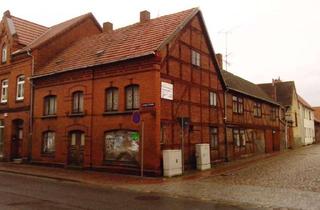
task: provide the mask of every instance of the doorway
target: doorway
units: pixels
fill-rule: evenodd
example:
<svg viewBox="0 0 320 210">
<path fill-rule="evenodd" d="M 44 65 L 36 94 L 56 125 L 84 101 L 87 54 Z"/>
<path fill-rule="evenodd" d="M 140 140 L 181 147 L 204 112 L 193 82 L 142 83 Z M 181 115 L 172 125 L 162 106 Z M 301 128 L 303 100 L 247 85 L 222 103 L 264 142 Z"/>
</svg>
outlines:
<svg viewBox="0 0 320 210">
<path fill-rule="evenodd" d="M 22 151 L 23 133 L 23 120 L 19 119 L 17 119 L 12 121 L 12 131 L 11 148 L 11 159 L 14 159 L 21 158 Z"/>
<path fill-rule="evenodd" d="M 69 137 L 69 141 L 68 158 L 68 162 L 69 166 L 80 167 L 84 166 L 83 165 L 84 157 L 85 135 L 84 132 L 80 131 L 71 131 Z"/>
</svg>

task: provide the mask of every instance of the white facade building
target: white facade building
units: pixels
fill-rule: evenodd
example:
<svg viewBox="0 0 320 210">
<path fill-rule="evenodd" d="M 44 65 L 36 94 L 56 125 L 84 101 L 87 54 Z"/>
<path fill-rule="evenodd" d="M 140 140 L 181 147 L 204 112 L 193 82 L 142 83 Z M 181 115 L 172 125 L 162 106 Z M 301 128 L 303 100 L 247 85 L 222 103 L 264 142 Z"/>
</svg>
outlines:
<svg viewBox="0 0 320 210">
<path fill-rule="evenodd" d="M 315 133 L 314 116 L 314 112 L 312 108 L 302 97 L 298 96 L 299 108 L 300 115 L 301 117 L 300 122 L 303 126 L 300 127 L 304 130 L 301 130 L 302 137 L 302 141 L 304 145 L 308 145 L 314 143 L 315 141 Z"/>
</svg>

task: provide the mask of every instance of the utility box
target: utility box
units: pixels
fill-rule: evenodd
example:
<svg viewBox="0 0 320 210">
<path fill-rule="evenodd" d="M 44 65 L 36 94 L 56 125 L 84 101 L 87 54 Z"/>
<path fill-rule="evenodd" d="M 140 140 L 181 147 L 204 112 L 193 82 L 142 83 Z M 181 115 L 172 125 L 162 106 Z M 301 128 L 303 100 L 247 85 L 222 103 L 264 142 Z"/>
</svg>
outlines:
<svg viewBox="0 0 320 210">
<path fill-rule="evenodd" d="M 182 174 L 182 165 L 181 154 L 181 150 L 163 150 L 163 172 L 165 177 L 170 177 L 180 175 Z"/>
<path fill-rule="evenodd" d="M 206 170 L 211 168 L 210 155 L 210 148 L 209 144 L 196 144 L 196 151 L 197 169 L 200 170 Z"/>
</svg>

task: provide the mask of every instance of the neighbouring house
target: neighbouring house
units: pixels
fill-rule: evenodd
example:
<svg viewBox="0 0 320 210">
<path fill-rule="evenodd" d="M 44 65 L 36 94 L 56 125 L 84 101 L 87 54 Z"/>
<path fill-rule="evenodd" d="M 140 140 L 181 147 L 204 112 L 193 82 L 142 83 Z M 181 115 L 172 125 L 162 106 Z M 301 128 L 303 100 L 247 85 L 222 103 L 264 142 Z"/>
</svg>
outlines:
<svg viewBox="0 0 320 210">
<path fill-rule="evenodd" d="M 228 160 L 231 160 L 256 154 L 269 153 L 276 151 L 280 151 L 280 139 L 281 135 L 280 124 L 280 113 L 281 106 L 270 97 L 257 85 L 225 70 L 221 70 L 226 86 L 225 98 L 226 114 L 225 119 L 227 148 Z M 221 59 L 223 57 L 218 54 L 217 57 Z M 223 61 L 219 61 L 220 65 Z"/>
<path fill-rule="evenodd" d="M 314 113 L 315 129 L 315 141 L 316 143 L 320 143 L 320 107 L 313 107 Z"/>
<path fill-rule="evenodd" d="M 304 126 L 299 128 L 301 129 L 300 132 L 302 136 L 303 144 L 303 145 L 307 145 L 311 144 L 315 142 L 315 128 L 314 115 L 314 111 L 310 104 L 299 95 L 298 96 L 299 107 L 300 115 L 300 124 L 302 124 Z"/>
<path fill-rule="evenodd" d="M 53 56 L 61 51 L 79 38 L 101 32 L 101 28 L 91 13 L 51 27 L 46 27 L 11 15 L 9 11 L 5 11 L 0 26 L 0 44 L 1 50 L 0 77 L 1 87 L 0 110 L 0 158 L 6 160 L 31 160 L 31 151 L 33 147 L 32 141 L 33 137 L 32 122 L 32 117 L 34 109 L 33 102 L 34 93 L 32 83 L 30 79 L 35 70 L 47 63 Z"/>
<path fill-rule="evenodd" d="M 132 173 L 138 173 L 143 162 L 144 174 L 155 175 L 162 175 L 162 149 L 183 149 L 185 168 L 195 168 L 195 143 L 211 143 L 211 160 L 215 162 L 225 160 L 224 127 L 223 121 L 224 115 L 224 84 L 204 22 L 201 12 L 198 8 L 151 19 L 149 11 L 141 11 L 140 22 L 114 30 L 110 22 L 103 23 L 103 33 L 94 23 L 90 23 L 90 27 L 95 28 L 96 34 L 78 40 L 71 45 L 64 46 L 60 52 L 50 54 L 50 58 L 43 56 L 44 61 L 35 66 L 32 81 L 34 85 L 34 114 L 32 146 L 32 162 L 38 163 Z M 68 39 L 68 33 L 73 27 L 67 28 L 60 34 L 61 40 Z M 47 46 L 49 52 L 59 42 L 51 42 L 54 46 Z M 143 134 L 141 125 L 132 121 L 143 121 L 144 130 Z M 89 26 L 81 26 L 81 31 L 87 31 Z M 181 118 L 187 126 L 182 130 Z"/>
<path fill-rule="evenodd" d="M 302 132 L 304 128 L 302 117 L 300 114 L 298 96 L 295 85 L 294 81 L 281 81 L 279 77 L 279 79 L 273 79 L 272 83 L 259 84 L 260 87 L 271 97 L 285 108 L 285 124 L 287 148 L 293 148 L 298 147 L 304 145 L 304 137 Z"/>
</svg>

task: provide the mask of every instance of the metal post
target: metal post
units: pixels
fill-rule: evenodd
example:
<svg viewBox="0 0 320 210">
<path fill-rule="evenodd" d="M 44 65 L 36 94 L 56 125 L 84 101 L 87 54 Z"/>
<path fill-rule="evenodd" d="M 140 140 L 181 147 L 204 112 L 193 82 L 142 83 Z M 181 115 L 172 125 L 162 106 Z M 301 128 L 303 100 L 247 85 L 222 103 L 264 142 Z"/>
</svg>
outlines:
<svg viewBox="0 0 320 210">
<path fill-rule="evenodd" d="M 143 171 L 144 169 L 144 121 L 142 121 L 141 124 L 141 170 L 140 172 L 142 178 L 144 175 Z"/>
<path fill-rule="evenodd" d="M 181 127 L 182 131 L 181 129 L 181 136 L 182 134 L 181 139 L 181 146 L 182 144 L 181 152 L 182 160 L 181 158 L 182 162 L 182 174 L 184 171 L 184 119 L 182 116 L 181 123 L 182 123 Z"/>
</svg>

